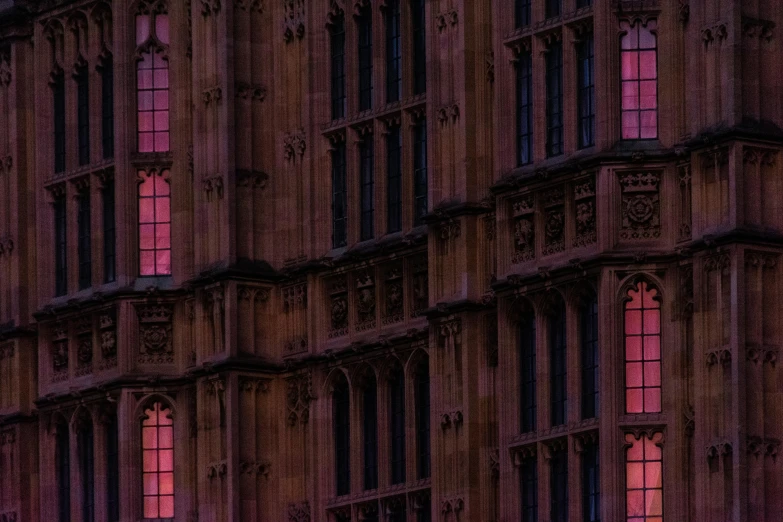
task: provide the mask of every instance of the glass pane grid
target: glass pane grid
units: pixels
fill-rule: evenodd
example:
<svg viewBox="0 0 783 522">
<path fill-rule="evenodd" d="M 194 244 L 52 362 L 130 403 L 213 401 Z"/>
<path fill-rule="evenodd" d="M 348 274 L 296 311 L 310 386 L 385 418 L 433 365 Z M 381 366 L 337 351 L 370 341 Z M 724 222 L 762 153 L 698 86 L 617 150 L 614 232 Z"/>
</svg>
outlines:
<svg viewBox="0 0 783 522">
<path fill-rule="evenodd" d="M 340 119 L 345 117 L 346 100 L 345 83 L 345 18 L 343 13 L 340 13 L 334 20 L 330 30 L 331 64 L 331 90 L 332 112 L 332 119 Z"/>
<path fill-rule="evenodd" d="M 598 416 L 598 327 L 597 299 L 593 298 L 590 302 L 583 305 L 581 317 L 581 345 L 582 373 L 581 378 L 582 406 L 581 411 L 582 419 L 590 419 Z"/>
<path fill-rule="evenodd" d="M 535 318 L 532 314 L 524 319 L 520 331 L 520 346 L 519 350 L 520 366 L 521 395 L 520 399 L 521 433 L 535 432 L 537 424 L 537 405 L 536 388 L 537 384 L 536 355 L 536 337 Z"/>
<path fill-rule="evenodd" d="M 335 384 L 335 389 L 333 395 L 334 453 L 335 461 L 335 470 L 336 492 L 337 496 L 342 496 L 350 493 L 350 397 L 347 383 L 344 378 Z"/>
<path fill-rule="evenodd" d="M 140 276 L 171 275 L 171 237 L 170 192 L 168 183 L 164 178 L 168 171 L 150 173 L 142 172 L 143 181 L 139 186 L 139 236 Z"/>
<path fill-rule="evenodd" d="M 626 455 L 626 522 L 663 522 L 662 450 L 655 442 L 643 435 L 640 439 L 632 441 Z M 627 439 L 633 437 L 629 435 Z"/>
<path fill-rule="evenodd" d="M 566 319 L 564 303 L 561 302 L 556 315 L 551 318 L 549 335 L 550 349 L 550 382 L 551 404 L 551 422 L 553 426 L 565 424 L 567 419 L 567 397 L 566 388 L 567 384 L 566 365 Z"/>
<path fill-rule="evenodd" d="M 89 79 L 87 66 L 80 68 L 77 74 L 77 112 L 79 165 L 84 165 L 89 164 L 90 160 L 89 118 Z"/>
<path fill-rule="evenodd" d="M 521 500 L 522 522 L 538 522 L 538 481 L 537 462 L 535 458 L 529 458 L 524 461 L 520 467 L 520 488 Z"/>
<path fill-rule="evenodd" d="M 374 149 L 372 136 L 359 144 L 360 163 L 360 179 L 361 185 L 360 189 L 361 221 L 360 238 L 362 241 L 372 239 L 374 235 Z"/>
<path fill-rule="evenodd" d="M 332 238 L 333 248 L 345 247 L 347 243 L 347 195 L 346 172 L 346 148 L 344 143 L 340 143 L 332 152 Z"/>
<path fill-rule="evenodd" d="M 142 422 L 142 461 L 143 513 L 145 519 L 174 519 L 174 466 L 173 423 L 170 410 L 157 401 L 152 408 L 145 410 L 145 418 Z"/>
<path fill-rule="evenodd" d="M 425 0 L 412 0 L 410 5 L 412 21 L 413 55 L 412 59 L 414 76 L 413 88 L 414 96 L 426 92 L 426 41 L 425 18 Z"/>
<path fill-rule="evenodd" d="M 359 110 L 364 111 L 372 108 L 372 94 L 373 90 L 372 79 L 373 68 L 372 59 L 372 12 L 368 7 L 362 10 L 358 20 L 358 51 L 359 73 Z"/>
<path fill-rule="evenodd" d="M 656 20 L 651 20 L 645 25 L 638 21 L 631 25 L 626 21 L 621 25 L 625 32 L 621 39 L 621 61 L 622 135 L 623 139 L 657 139 L 657 43 L 655 34 Z"/>
<path fill-rule="evenodd" d="M 577 48 L 578 70 L 578 112 L 579 124 L 578 135 L 580 148 L 585 148 L 594 145 L 595 112 L 594 49 L 594 42 L 593 35 L 589 33 Z"/>
<path fill-rule="evenodd" d="M 158 51 L 142 53 L 142 57 L 137 66 L 137 108 L 138 152 L 164 152 L 169 151 L 169 81 L 168 61 L 163 57 L 162 52 Z"/>
<path fill-rule="evenodd" d="M 654 299 L 658 291 L 649 287 L 643 282 L 639 284 L 639 290 L 628 291 L 630 301 L 625 304 L 625 371 L 626 413 L 661 413 L 661 388 L 660 303 Z"/>
<path fill-rule="evenodd" d="M 387 103 L 399 101 L 401 94 L 402 81 L 401 74 L 401 45 L 400 22 L 400 7 L 399 0 L 388 0 L 386 12 L 386 49 Z"/>
<path fill-rule="evenodd" d="M 91 284 L 91 231 L 90 204 L 89 189 L 81 194 L 78 199 L 78 215 L 77 217 L 78 235 L 79 288 L 82 289 L 88 288 Z"/>
</svg>

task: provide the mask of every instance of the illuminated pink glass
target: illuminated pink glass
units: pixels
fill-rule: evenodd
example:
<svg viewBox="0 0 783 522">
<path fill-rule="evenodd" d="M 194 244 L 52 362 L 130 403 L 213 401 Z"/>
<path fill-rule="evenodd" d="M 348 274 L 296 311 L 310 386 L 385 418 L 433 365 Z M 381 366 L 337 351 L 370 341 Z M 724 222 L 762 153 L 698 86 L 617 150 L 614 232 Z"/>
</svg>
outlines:
<svg viewBox="0 0 783 522">
<path fill-rule="evenodd" d="M 139 45 L 143 44 L 148 38 L 150 35 L 150 15 L 143 14 L 136 16 L 136 44 Z"/>
<path fill-rule="evenodd" d="M 626 442 L 629 446 L 626 452 L 626 522 L 663 522 L 663 495 L 662 452 L 659 446 L 663 436 L 659 433 L 655 433 L 651 439 L 644 435 L 637 439 L 631 434 L 626 434 Z"/>
<path fill-rule="evenodd" d="M 621 23 L 623 34 L 621 38 L 621 122 L 623 139 L 656 139 L 658 134 L 657 123 L 657 47 L 656 35 L 657 21 L 653 19 L 644 23 L 639 19 Z"/>
<path fill-rule="evenodd" d="M 169 44 L 169 18 L 167 14 L 157 14 L 155 17 L 155 28 L 156 36 L 159 41 L 164 44 Z"/>
<path fill-rule="evenodd" d="M 174 456 L 173 425 L 170 409 L 157 401 L 150 409 L 145 410 L 145 417 L 142 422 L 142 482 L 144 519 L 174 519 Z"/>
<path fill-rule="evenodd" d="M 139 177 L 143 180 L 139 185 L 138 200 L 139 222 L 139 250 L 140 276 L 171 275 L 171 228 L 170 187 L 165 178 L 169 172 L 165 170 L 161 172 L 153 172 L 139 171 Z"/>
<path fill-rule="evenodd" d="M 169 133 L 170 129 L 169 114 L 169 74 L 168 63 L 160 50 L 153 49 L 141 53 L 141 57 L 137 64 L 137 116 L 138 152 L 165 152 L 170 150 Z M 156 20 L 159 20 L 161 15 L 157 15 Z"/>
<path fill-rule="evenodd" d="M 648 286 L 647 282 L 641 282 L 633 289 L 629 290 L 624 315 L 625 351 L 625 400 L 627 413 L 657 413 L 662 411 L 661 396 L 661 349 L 660 344 L 661 328 L 660 303 L 657 299 L 657 290 Z"/>
</svg>

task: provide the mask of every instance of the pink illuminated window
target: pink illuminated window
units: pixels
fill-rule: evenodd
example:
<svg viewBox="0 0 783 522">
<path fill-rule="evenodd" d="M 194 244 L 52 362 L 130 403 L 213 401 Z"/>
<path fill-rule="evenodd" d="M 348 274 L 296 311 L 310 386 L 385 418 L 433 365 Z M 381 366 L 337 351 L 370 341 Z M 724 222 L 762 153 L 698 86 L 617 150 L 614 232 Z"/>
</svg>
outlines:
<svg viewBox="0 0 783 522">
<path fill-rule="evenodd" d="M 139 208 L 139 250 L 140 276 L 171 275 L 171 231 L 170 188 L 168 180 L 168 170 L 158 171 L 154 170 L 137 172 L 140 179 L 138 200 Z"/>
<path fill-rule="evenodd" d="M 144 519 L 174 519 L 174 468 L 173 423 L 170 409 L 159 402 L 155 402 L 150 409 L 145 410 L 145 416 L 142 422 L 143 500 Z"/>
<path fill-rule="evenodd" d="M 649 437 L 643 434 L 637 440 L 633 434 L 626 434 L 626 441 L 628 448 L 626 454 L 626 522 L 663 522 L 663 490 L 661 433 L 656 433 Z"/>
<path fill-rule="evenodd" d="M 625 304 L 624 330 L 625 334 L 625 391 L 626 413 L 661 413 L 661 307 L 658 298 L 658 291 L 642 281 L 627 293 L 628 299 Z"/>
<path fill-rule="evenodd" d="M 137 68 L 137 142 L 139 152 L 165 152 L 170 150 L 169 107 L 169 69 L 167 51 L 169 39 L 169 22 L 167 14 L 137 14 L 136 21 L 136 39 L 138 55 Z"/>
<path fill-rule="evenodd" d="M 657 119 L 657 23 L 655 19 L 644 22 L 637 20 L 621 22 L 621 58 L 622 134 L 623 139 L 654 139 L 658 137 Z"/>
</svg>

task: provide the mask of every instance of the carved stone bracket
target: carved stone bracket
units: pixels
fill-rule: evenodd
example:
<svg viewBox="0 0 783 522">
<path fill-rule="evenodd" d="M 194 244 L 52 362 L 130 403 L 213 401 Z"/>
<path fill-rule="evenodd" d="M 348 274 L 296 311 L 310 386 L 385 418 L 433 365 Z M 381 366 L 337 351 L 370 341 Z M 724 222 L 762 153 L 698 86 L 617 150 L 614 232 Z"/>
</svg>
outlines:
<svg viewBox="0 0 783 522">
<path fill-rule="evenodd" d="M 295 309 L 303 309 L 307 308 L 307 283 L 303 281 L 291 285 L 285 286 L 282 289 L 283 303 L 284 311 L 289 312 Z"/>
<path fill-rule="evenodd" d="M 748 344 L 746 347 L 746 356 L 747 360 L 757 365 L 768 363 L 774 368 L 776 364 L 779 352 L 779 346 Z"/>
<path fill-rule="evenodd" d="M 255 12 L 261 14 L 264 12 L 264 4 L 262 0 L 234 0 L 234 5 L 235 9 L 237 9 L 252 13 Z"/>
<path fill-rule="evenodd" d="M 225 477 L 227 473 L 227 464 L 225 460 L 214 462 L 207 465 L 207 477 L 211 480 L 217 478 L 221 479 Z"/>
<path fill-rule="evenodd" d="M 487 460 L 489 468 L 490 475 L 493 479 L 498 480 L 500 475 L 499 464 L 499 448 L 492 448 L 487 451 Z"/>
<path fill-rule="evenodd" d="M 286 43 L 294 42 L 294 37 L 301 40 L 305 34 L 305 4 L 304 0 L 283 0 L 284 13 L 283 30 L 283 38 Z"/>
<path fill-rule="evenodd" d="M 261 102 L 265 99 L 267 92 L 266 87 L 258 84 L 251 84 L 244 82 L 237 82 L 235 86 L 235 93 L 238 98 Z"/>
<path fill-rule="evenodd" d="M 461 222 L 457 219 L 455 220 L 450 220 L 444 223 L 440 227 L 440 239 L 444 241 L 449 241 L 460 237 L 461 233 Z"/>
<path fill-rule="evenodd" d="M 726 440 L 722 440 L 706 446 L 706 456 L 709 468 L 711 472 L 719 471 L 720 467 L 721 458 L 729 456 L 733 453 L 733 448 L 731 442 Z"/>
<path fill-rule="evenodd" d="M 220 0 L 200 0 L 201 4 L 201 12 L 202 16 L 207 17 L 213 15 L 217 15 L 221 8 L 221 4 Z"/>
<path fill-rule="evenodd" d="M 748 436 L 746 441 L 748 454 L 753 455 L 757 458 L 764 456 L 765 457 L 771 457 L 775 461 L 780 448 L 781 442 L 779 439 L 771 438 L 766 438 L 758 436 Z"/>
<path fill-rule="evenodd" d="M 222 88 L 218 86 L 214 86 L 207 89 L 202 92 L 202 100 L 206 106 L 212 103 L 216 104 L 220 102 L 222 98 Z"/>
<path fill-rule="evenodd" d="M 239 389 L 246 392 L 256 392 L 265 393 L 269 391 L 270 387 L 271 379 L 251 377 L 239 377 L 238 381 Z"/>
<path fill-rule="evenodd" d="M 728 36 L 727 26 L 725 22 L 717 22 L 717 23 L 702 28 L 701 33 L 702 41 L 707 49 L 708 48 L 715 43 L 719 44 L 726 40 Z"/>
<path fill-rule="evenodd" d="M 725 367 L 731 364 L 732 356 L 730 349 L 724 347 L 711 350 L 706 353 L 706 363 L 708 367 L 713 366 L 719 363 Z"/>
<path fill-rule="evenodd" d="M 583 453 L 587 448 L 594 447 L 598 445 L 598 431 L 588 431 L 584 432 L 578 433 L 574 435 L 574 451 L 579 454 Z"/>
<path fill-rule="evenodd" d="M 441 499 L 441 514 L 445 516 L 450 513 L 458 513 L 464 510 L 464 496 L 460 495 L 455 495 L 453 496 L 445 497 Z"/>
<path fill-rule="evenodd" d="M 15 345 L 13 341 L 9 341 L 0 345 L 0 360 L 9 359 L 13 357 L 15 353 Z"/>
<path fill-rule="evenodd" d="M 215 174 L 211 176 L 205 176 L 202 180 L 202 186 L 208 201 L 223 199 L 224 188 L 223 177 L 219 174 Z"/>
<path fill-rule="evenodd" d="M 455 27 L 458 22 L 458 14 L 456 10 L 452 9 L 438 14 L 435 17 L 435 21 L 436 27 L 439 32 L 443 32 L 450 27 Z"/>
<path fill-rule="evenodd" d="M 461 425 L 462 425 L 464 420 L 462 411 L 459 409 L 455 409 L 441 413 L 440 418 L 441 428 L 445 430 L 453 427 L 455 429 Z"/>
<path fill-rule="evenodd" d="M 438 107 L 435 111 L 437 119 L 442 125 L 446 125 L 450 123 L 455 123 L 459 117 L 460 111 L 458 103 L 453 103 Z"/>
<path fill-rule="evenodd" d="M 774 36 L 774 30 L 776 26 L 775 21 L 758 19 L 742 16 L 742 35 L 749 38 L 757 38 L 765 42 L 770 42 Z"/>
<path fill-rule="evenodd" d="M 458 319 L 448 321 L 444 322 L 439 325 L 437 330 L 440 344 L 443 344 L 449 342 L 460 343 L 461 325 L 461 321 Z"/>
<path fill-rule="evenodd" d="M 695 429 L 695 411 L 692 405 L 688 404 L 685 409 L 683 416 L 684 416 L 685 428 L 685 433 L 688 438 L 693 437 Z"/>
</svg>

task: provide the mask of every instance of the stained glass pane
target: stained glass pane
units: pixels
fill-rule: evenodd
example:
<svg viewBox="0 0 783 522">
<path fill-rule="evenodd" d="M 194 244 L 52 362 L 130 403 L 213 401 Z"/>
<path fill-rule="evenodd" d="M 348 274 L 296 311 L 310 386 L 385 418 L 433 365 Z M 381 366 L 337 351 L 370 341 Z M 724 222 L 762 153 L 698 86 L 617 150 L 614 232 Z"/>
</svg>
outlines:
<svg viewBox="0 0 783 522">
<path fill-rule="evenodd" d="M 169 43 L 169 18 L 167 14 L 157 14 L 155 17 L 155 24 L 156 36 L 158 40 L 162 43 L 167 44 Z"/>
<path fill-rule="evenodd" d="M 149 36 L 150 32 L 150 15 L 137 15 L 136 18 L 136 44 L 139 45 L 145 42 Z"/>
</svg>

